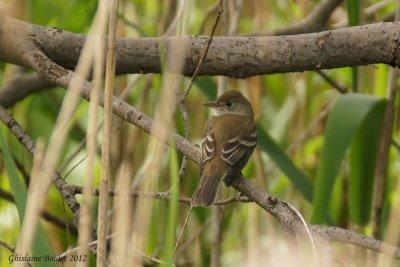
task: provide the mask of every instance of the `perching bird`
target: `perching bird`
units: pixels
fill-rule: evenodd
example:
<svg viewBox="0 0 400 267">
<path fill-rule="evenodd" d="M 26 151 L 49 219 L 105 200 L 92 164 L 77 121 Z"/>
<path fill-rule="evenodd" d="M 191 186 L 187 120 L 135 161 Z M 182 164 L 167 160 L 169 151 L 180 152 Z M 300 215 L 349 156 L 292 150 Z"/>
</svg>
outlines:
<svg viewBox="0 0 400 267">
<path fill-rule="evenodd" d="M 226 186 L 230 186 L 233 180 L 239 175 L 249 159 L 257 143 L 257 133 L 254 121 L 254 115 L 252 107 L 250 103 L 240 92 L 231 90 L 224 93 L 215 101 L 210 103 L 206 103 L 205 106 L 210 107 L 213 112 L 213 116 L 207 120 L 204 130 L 204 136 L 202 142 L 202 152 L 200 166 L 201 179 L 193 195 L 191 202 L 191 206 L 210 206 L 215 202 L 216 194 L 221 180 L 224 179 Z"/>
</svg>

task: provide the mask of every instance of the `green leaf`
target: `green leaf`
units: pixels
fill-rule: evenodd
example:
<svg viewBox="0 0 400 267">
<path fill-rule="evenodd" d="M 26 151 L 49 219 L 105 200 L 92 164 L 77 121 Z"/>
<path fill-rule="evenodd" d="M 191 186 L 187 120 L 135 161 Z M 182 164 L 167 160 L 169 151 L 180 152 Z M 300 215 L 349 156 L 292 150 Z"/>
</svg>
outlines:
<svg viewBox="0 0 400 267">
<path fill-rule="evenodd" d="M 296 167 L 292 160 L 285 153 L 275 142 L 267 133 L 260 124 L 257 125 L 259 138 L 258 137 L 259 147 L 264 150 L 283 172 L 300 191 L 307 200 L 311 202 L 313 197 L 313 185 L 312 181 L 306 174 Z"/>
<path fill-rule="evenodd" d="M 320 161 L 318 167 L 313 202 L 314 209 L 311 221 L 314 223 L 323 223 L 325 220 L 326 211 L 329 203 L 333 187 L 337 176 L 339 172 L 341 163 L 347 150 L 350 146 L 353 139 L 356 135 L 360 128 L 362 132 L 374 130 L 370 127 L 376 127 L 375 122 L 368 123 L 366 119 L 371 112 L 376 112 L 377 109 L 380 110 L 382 105 L 385 105 L 385 101 L 381 98 L 359 94 L 347 94 L 339 97 L 328 119 L 325 131 L 325 135 L 324 144 Z M 369 162 L 371 158 L 362 157 L 356 158 L 355 155 L 362 152 L 360 151 L 353 156 L 353 163 L 362 161 Z M 352 201 L 357 198 L 362 198 L 361 194 L 368 193 L 360 190 L 359 194 L 351 198 Z M 353 187 L 357 185 L 360 181 L 350 181 Z M 354 175 L 358 168 L 353 165 Z M 360 127 L 366 121 L 366 126 Z M 362 149 L 368 149 L 369 145 Z M 357 148 L 357 143 L 355 143 L 355 149 Z M 358 205 L 353 203 L 352 207 Z M 360 164 L 360 168 L 365 167 Z M 355 192 L 354 187 L 351 191 Z M 369 149 L 368 153 L 372 152 Z M 354 179 L 359 180 L 359 177 Z"/>
<path fill-rule="evenodd" d="M 17 169 L 13 160 L 7 144 L 3 135 L 3 132 L 0 132 L 0 147 L 2 152 L 3 158 L 7 171 L 10 185 L 13 195 L 19 216 L 22 219 L 25 213 L 25 206 L 27 198 L 27 190 L 23 181 L 19 175 Z"/>
<path fill-rule="evenodd" d="M 384 109 L 385 105 L 381 104 L 374 107 L 361 124 L 359 129 L 354 138 L 350 151 L 350 168 L 349 191 L 349 206 L 350 218 L 356 223 L 360 225 L 364 225 L 368 222 L 371 208 L 373 191 L 375 168 L 378 151 L 378 144 L 380 127 L 384 113 Z"/>
<path fill-rule="evenodd" d="M 349 26 L 355 26 L 360 24 L 360 11 L 361 9 L 360 0 L 348 0 L 346 1 L 346 5 L 348 16 Z"/>
<path fill-rule="evenodd" d="M 20 219 L 24 218 L 25 213 L 25 209 L 27 198 L 27 189 L 24 183 L 18 173 L 17 169 L 13 160 L 7 143 L 6 142 L 2 131 L 0 131 L 0 147 L 3 157 L 5 165 L 7 170 L 9 181 L 13 195 Z M 39 223 L 36 233 L 36 236 L 32 247 L 34 256 L 39 256 L 43 256 L 42 257 L 47 255 L 52 256 L 54 255 L 51 245 L 46 232 Z M 55 262 L 49 261 L 44 261 L 40 263 L 43 266 L 56 266 Z"/>
</svg>

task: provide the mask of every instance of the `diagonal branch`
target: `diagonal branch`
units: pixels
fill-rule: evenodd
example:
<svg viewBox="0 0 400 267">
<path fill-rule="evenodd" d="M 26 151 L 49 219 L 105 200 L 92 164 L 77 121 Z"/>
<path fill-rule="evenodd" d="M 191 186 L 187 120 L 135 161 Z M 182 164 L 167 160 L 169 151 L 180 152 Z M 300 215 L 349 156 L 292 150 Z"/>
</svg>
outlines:
<svg viewBox="0 0 400 267">
<path fill-rule="evenodd" d="M 0 107 L 0 118 L 3 123 L 9 128 L 11 132 L 25 148 L 29 152 L 33 155 L 36 153 L 35 143 L 34 142 L 14 119 L 10 113 L 1 106 Z M 78 228 L 79 214 L 79 204 L 70 188 L 71 188 L 69 184 L 64 181 L 64 180 L 58 172 L 55 172 L 52 177 L 53 183 L 65 200 L 68 206 L 73 213 L 73 223 L 76 228 Z"/>
</svg>

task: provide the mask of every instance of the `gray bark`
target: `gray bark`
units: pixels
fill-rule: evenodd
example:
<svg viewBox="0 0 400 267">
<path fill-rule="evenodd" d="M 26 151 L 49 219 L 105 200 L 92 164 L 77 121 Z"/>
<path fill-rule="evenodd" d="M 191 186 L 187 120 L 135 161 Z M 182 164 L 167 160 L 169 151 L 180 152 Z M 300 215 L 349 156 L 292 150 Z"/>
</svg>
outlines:
<svg viewBox="0 0 400 267">
<path fill-rule="evenodd" d="M 214 37 L 209 51 L 200 71 L 199 75 L 221 75 L 238 78 L 243 78 L 256 75 L 326 69 L 382 63 L 400 66 L 400 24 L 390 22 L 373 24 L 314 33 L 286 36 L 256 37 Z M 81 52 L 86 36 L 56 29 L 31 24 L 3 16 L 0 20 L 0 60 L 31 68 L 23 59 L 24 55 L 37 47 L 52 60 L 58 64 L 68 69 L 74 69 Z M 184 37 L 118 38 L 116 54 L 117 60 L 116 70 L 117 74 L 132 73 L 161 73 L 160 51 L 169 47 L 176 42 L 187 40 L 188 44 L 183 72 L 188 76 L 192 75 L 207 43 L 207 36 L 188 36 Z"/>
</svg>

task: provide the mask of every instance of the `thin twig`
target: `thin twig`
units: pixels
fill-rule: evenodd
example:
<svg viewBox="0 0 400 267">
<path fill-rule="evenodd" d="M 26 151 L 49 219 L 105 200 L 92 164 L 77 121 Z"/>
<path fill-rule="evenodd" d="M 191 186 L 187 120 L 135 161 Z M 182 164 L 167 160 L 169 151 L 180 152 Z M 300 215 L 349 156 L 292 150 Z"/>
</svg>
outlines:
<svg viewBox="0 0 400 267">
<path fill-rule="evenodd" d="M 131 191 L 121 191 L 109 190 L 108 196 L 125 196 L 138 197 L 152 199 L 156 199 L 169 201 L 171 198 L 170 192 L 153 192 Z M 246 203 L 253 202 L 246 196 L 245 196 L 239 192 L 233 196 L 228 198 L 222 199 L 215 201 L 214 206 L 223 205 L 227 205 L 235 203 Z M 83 194 L 83 187 L 76 185 L 69 185 L 70 189 L 73 194 Z M 179 197 L 178 202 L 190 204 L 191 198 L 189 197 Z M 99 195 L 99 190 L 94 188 L 92 193 L 95 197 Z"/>
<path fill-rule="evenodd" d="M 173 254 L 174 256 L 175 254 L 177 249 L 180 241 L 183 235 L 184 230 L 186 226 L 190 215 L 193 208 L 193 207 L 194 206 L 190 205 L 189 209 L 185 217 L 185 219 L 180 232 L 178 236 L 177 240 L 174 247 Z"/>
<path fill-rule="evenodd" d="M 79 246 L 77 247 L 71 248 L 64 252 L 56 256 L 56 261 L 63 261 L 65 260 L 67 256 L 72 255 L 80 251 L 81 247 Z M 134 252 L 139 254 L 148 260 L 155 263 L 161 264 L 165 263 L 163 261 L 159 259 L 149 255 L 130 246 L 129 249 L 133 250 Z M 95 250 L 99 244 L 99 240 L 95 240 L 90 242 L 86 245 L 88 246 L 93 250 Z M 115 237 L 116 233 L 109 234 L 111 235 L 106 236 L 106 242 L 109 243 Z"/>
<path fill-rule="evenodd" d="M 214 35 L 217 26 L 221 15 L 223 11 L 222 5 L 224 0 L 220 0 L 218 4 L 218 12 L 214 23 L 205 49 L 202 56 L 199 61 L 188 85 L 178 100 L 180 111 L 183 119 L 184 125 L 184 137 L 188 139 L 190 133 L 189 116 L 186 105 L 186 99 L 197 77 L 205 58 L 206 57 Z M 179 176 L 181 180 L 185 176 L 187 165 L 188 158 L 184 154 L 179 172 Z"/>
<path fill-rule="evenodd" d="M 190 80 L 189 84 L 186 88 L 183 93 L 178 100 L 179 104 L 179 108 L 181 112 L 183 120 L 184 128 L 184 134 L 185 138 L 189 139 L 189 115 L 186 106 L 186 99 L 198 75 L 205 58 L 206 58 L 209 49 L 217 27 L 220 18 L 223 11 L 222 5 L 224 0 L 220 0 L 218 3 L 218 12 L 211 30 L 210 36 L 207 42 L 206 48 L 203 53 Z M 180 178 L 184 177 L 186 172 L 188 158 L 185 154 L 182 159 L 181 166 L 179 170 L 179 176 Z"/>
<path fill-rule="evenodd" d="M 209 50 L 211 43 L 215 33 L 215 31 L 223 11 L 223 0 L 220 0 L 218 4 L 218 12 L 214 23 L 204 51 L 197 65 L 188 85 L 178 100 L 180 110 L 184 123 L 184 137 L 188 139 L 190 130 L 189 121 L 189 116 L 186 105 L 186 99 L 196 79 Z M 185 176 L 187 165 L 188 158 L 184 154 L 179 172 L 179 176 L 181 179 Z"/>
<path fill-rule="evenodd" d="M 213 39 L 215 32 L 217 26 L 223 11 L 222 4 L 223 6 L 223 0 L 220 0 L 219 3 L 218 8 L 218 12 L 214 23 L 209 37 L 207 43 L 206 47 L 198 63 L 192 76 L 189 84 L 185 90 L 183 95 L 181 97 L 181 101 L 186 98 L 189 93 L 192 86 L 193 86 L 194 82 L 198 75 L 202 65 L 206 57 Z"/>
<path fill-rule="evenodd" d="M 344 0 L 323 0 L 318 3 L 310 13 L 303 19 L 301 21 L 287 27 L 284 27 L 273 30 L 263 30 L 249 34 L 252 36 L 289 35 L 297 34 L 302 33 L 306 33 L 319 31 L 326 27 L 326 24 L 330 16 L 333 12 Z"/>
<path fill-rule="evenodd" d="M 371 18 L 377 13 L 381 10 L 386 7 L 393 2 L 395 1 L 393 0 L 382 0 L 382 1 L 375 3 L 370 6 L 365 8 L 363 11 L 363 18 Z M 345 18 L 338 22 L 333 25 L 332 24 L 333 28 L 340 28 L 348 26 L 348 20 L 347 15 Z M 394 13 L 392 19 L 393 20 L 394 18 Z"/>
<path fill-rule="evenodd" d="M 189 237 L 184 244 L 181 245 L 177 250 L 175 254 L 177 256 L 181 253 L 195 240 L 212 221 L 212 219 L 210 218 Z"/>
<path fill-rule="evenodd" d="M 333 87 L 339 91 L 340 93 L 344 94 L 348 92 L 347 88 L 339 84 L 327 74 L 324 71 L 320 70 L 316 70 L 315 72 L 317 73 L 327 82 Z"/>
<path fill-rule="evenodd" d="M 15 247 L 10 245 L 5 242 L 1 240 L 0 241 L 0 246 L 4 247 L 5 248 L 11 252 L 13 254 L 15 251 Z"/>
<path fill-rule="evenodd" d="M 25 148 L 25 149 L 33 155 L 36 154 L 36 150 L 34 141 L 28 135 L 22 128 L 19 123 L 15 120 L 9 112 L 0 106 L 0 119 L 10 130 L 10 131 L 19 141 Z M 66 201 L 69 207 L 74 214 L 73 223 L 78 228 L 79 214 L 79 204 L 70 188 L 71 188 L 62 178 L 58 172 L 54 172 L 52 175 L 52 179 L 53 183 Z"/>
<path fill-rule="evenodd" d="M 67 228 L 72 231 L 73 235 L 77 235 L 77 230 L 75 226 L 68 222 L 64 219 L 58 217 L 45 210 L 44 209 L 41 213 L 42 218 L 46 220 L 48 222 L 53 224 L 58 227 L 62 229 L 66 229 Z M 14 198 L 12 194 L 0 188 L 0 198 L 10 202 L 14 202 Z"/>
</svg>

